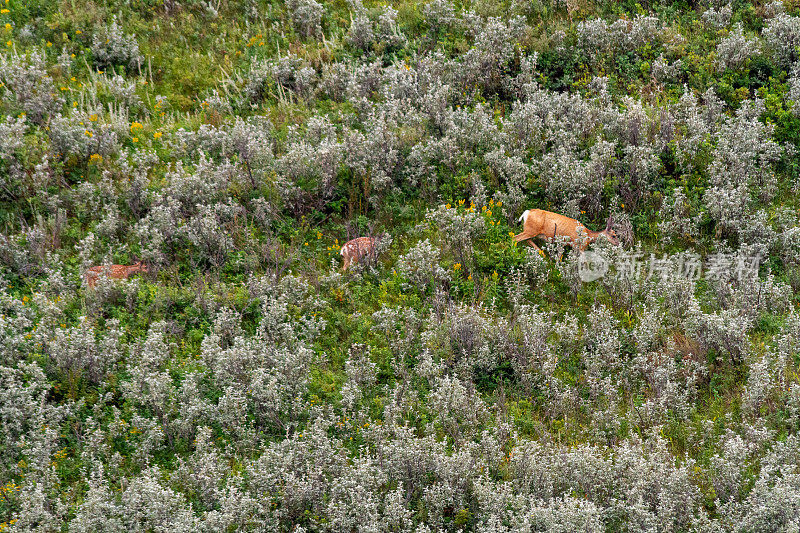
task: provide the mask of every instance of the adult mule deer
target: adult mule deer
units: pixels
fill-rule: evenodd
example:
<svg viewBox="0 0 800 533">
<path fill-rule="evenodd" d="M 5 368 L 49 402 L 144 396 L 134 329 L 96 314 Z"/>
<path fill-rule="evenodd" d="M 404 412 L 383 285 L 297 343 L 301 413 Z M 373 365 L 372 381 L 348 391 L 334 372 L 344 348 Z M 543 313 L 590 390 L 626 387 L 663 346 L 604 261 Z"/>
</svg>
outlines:
<svg viewBox="0 0 800 533">
<path fill-rule="evenodd" d="M 94 288 L 98 279 L 105 274 L 112 279 L 128 279 L 131 274 L 139 272 L 148 273 L 148 267 L 140 261 L 132 265 L 104 265 L 91 267 L 85 272 L 84 277 L 89 288 Z"/>
<path fill-rule="evenodd" d="M 523 231 L 513 237 L 516 242 L 526 241 L 529 245 L 541 251 L 539 247 L 531 240 L 536 237 L 542 236 L 550 241 L 557 236 L 568 237 L 573 246 L 577 246 L 582 252 L 592 242 L 602 235 L 615 245 L 619 245 L 619 240 L 615 232 L 611 229 L 612 217 L 608 219 L 606 228 L 600 231 L 594 231 L 587 228 L 579 221 L 556 213 L 538 209 L 525 210 L 519 219 L 523 224 Z M 584 239 L 579 244 L 579 232 L 585 235 Z"/>
</svg>

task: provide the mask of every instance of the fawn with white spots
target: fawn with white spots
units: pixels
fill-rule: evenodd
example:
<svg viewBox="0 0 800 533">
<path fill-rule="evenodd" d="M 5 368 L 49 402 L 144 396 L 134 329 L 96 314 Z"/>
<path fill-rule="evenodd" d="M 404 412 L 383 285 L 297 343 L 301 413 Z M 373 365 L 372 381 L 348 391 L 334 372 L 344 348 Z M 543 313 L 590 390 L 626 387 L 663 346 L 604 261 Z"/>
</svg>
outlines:
<svg viewBox="0 0 800 533">
<path fill-rule="evenodd" d="M 140 261 L 132 265 L 104 265 L 92 267 L 85 272 L 84 277 L 89 288 L 94 288 L 97 281 L 101 276 L 106 275 L 112 279 L 128 279 L 130 275 L 139 272 L 148 273 L 148 267 Z"/>
<path fill-rule="evenodd" d="M 361 258 L 368 257 L 374 257 L 376 247 L 382 238 L 379 236 L 377 237 L 361 237 L 350 240 L 343 245 L 340 252 L 343 258 L 342 271 L 347 270 L 350 266 L 359 262 Z"/>
</svg>

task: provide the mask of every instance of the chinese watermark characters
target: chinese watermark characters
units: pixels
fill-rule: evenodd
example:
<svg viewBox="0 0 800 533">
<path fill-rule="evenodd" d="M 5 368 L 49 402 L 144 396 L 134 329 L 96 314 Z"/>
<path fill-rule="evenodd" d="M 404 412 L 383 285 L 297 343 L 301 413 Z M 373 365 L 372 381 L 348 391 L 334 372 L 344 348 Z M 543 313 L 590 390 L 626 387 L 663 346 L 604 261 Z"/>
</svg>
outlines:
<svg viewBox="0 0 800 533">
<path fill-rule="evenodd" d="M 623 252 L 610 259 L 597 252 L 587 251 L 580 255 L 578 261 L 578 271 L 580 279 L 585 282 L 593 281 L 608 275 L 617 278 L 639 280 L 684 278 L 694 282 L 702 278 L 710 280 L 734 280 L 741 281 L 757 278 L 762 256 L 739 253 L 723 253 L 711 254 L 702 259 L 699 254 L 687 253 L 673 255 L 663 254 L 659 256 L 655 254 L 645 254 L 639 251 Z"/>
</svg>

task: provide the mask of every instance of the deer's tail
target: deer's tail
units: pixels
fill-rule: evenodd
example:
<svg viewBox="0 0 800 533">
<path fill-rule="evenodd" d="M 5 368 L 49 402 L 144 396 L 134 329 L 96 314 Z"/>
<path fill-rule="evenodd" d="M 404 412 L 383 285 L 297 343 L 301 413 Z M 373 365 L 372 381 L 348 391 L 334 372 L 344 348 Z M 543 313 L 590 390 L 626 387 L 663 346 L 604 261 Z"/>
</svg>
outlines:
<svg viewBox="0 0 800 533">
<path fill-rule="evenodd" d="M 519 218 L 518 221 L 521 222 L 525 223 L 527 219 L 529 212 L 529 210 L 525 210 Z"/>
</svg>

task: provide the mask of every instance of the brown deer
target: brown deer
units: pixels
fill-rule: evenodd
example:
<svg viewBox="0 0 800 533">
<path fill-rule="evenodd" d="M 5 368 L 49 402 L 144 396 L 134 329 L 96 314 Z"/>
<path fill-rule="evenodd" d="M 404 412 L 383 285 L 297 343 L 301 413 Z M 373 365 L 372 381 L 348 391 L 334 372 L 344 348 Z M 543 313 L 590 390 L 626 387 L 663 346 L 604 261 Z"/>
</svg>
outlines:
<svg viewBox="0 0 800 533">
<path fill-rule="evenodd" d="M 516 242 L 526 241 L 530 245 L 540 251 L 542 250 L 531 240 L 536 237 L 542 236 L 549 240 L 557 236 L 564 236 L 570 239 L 573 246 L 577 246 L 579 230 L 586 235 L 579 247 L 582 252 L 588 245 L 600 236 L 604 236 L 614 245 L 619 245 L 619 240 L 615 232 L 611 228 L 612 220 L 609 216 L 606 228 L 600 231 L 590 230 L 577 220 L 555 213 L 538 209 L 525 210 L 519 219 L 523 224 L 523 231 L 513 237 Z"/>
<path fill-rule="evenodd" d="M 343 260 L 342 271 L 346 270 L 352 265 L 359 262 L 362 257 L 371 256 L 375 253 L 375 248 L 382 237 L 360 237 L 351 240 L 345 243 L 340 250 Z"/>
<path fill-rule="evenodd" d="M 132 265 L 104 265 L 92 267 L 85 272 L 84 277 L 89 288 L 94 288 L 97 281 L 101 276 L 106 275 L 112 279 L 128 279 L 131 274 L 138 272 L 148 273 L 148 266 L 140 261 Z"/>
</svg>

